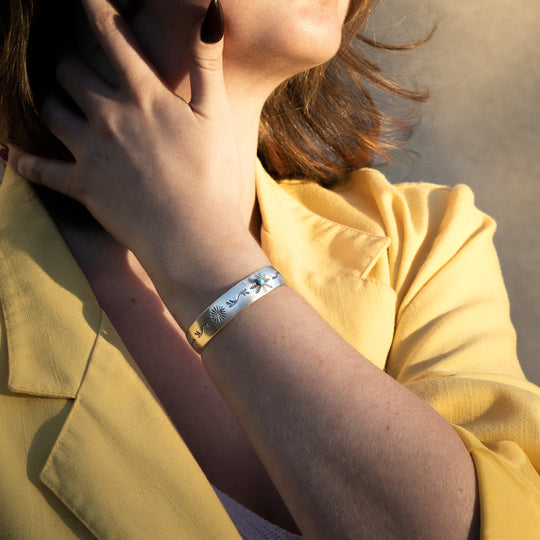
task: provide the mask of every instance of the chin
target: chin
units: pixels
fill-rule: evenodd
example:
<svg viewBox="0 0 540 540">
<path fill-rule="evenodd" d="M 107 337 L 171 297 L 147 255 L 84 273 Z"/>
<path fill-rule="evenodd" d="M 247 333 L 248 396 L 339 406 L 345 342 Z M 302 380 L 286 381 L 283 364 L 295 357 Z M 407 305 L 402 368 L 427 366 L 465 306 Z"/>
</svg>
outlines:
<svg viewBox="0 0 540 540">
<path fill-rule="evenodd" d="M 225 44 L 225 55 L 230 63 L 235 65 L 237 69 L 244 69 L 253 76 L 266 77 L 281 82 L 293 75 L 329 61 L 338 51 L 341 43 L 342 27 L 344 16 L 335 10 L 316 8 L 305 9 L 304 17 L 297 13 L 275 20 L 269 15 L 266 25 L 258 25 L 247 29 L 230 21 Z M 318 0 L 310 0 L 316 5 Z"/>
<path fill-rule="evenodd" d="M 296 23 L 294 26 L 295 32 L 291 33 L 287 32 L 287 28 L 281 33 L 273 37 L 277 45 L 276 50 L 279 50 L 283 59 L 287 58 L 292 63 L 297 63 L 300 69 L 307 69 L 328 61 L 338 52 L 341 43 L 342 29 L 342 25 L 337 21 L 332 22 L 304 20 Z"/>
</svg>

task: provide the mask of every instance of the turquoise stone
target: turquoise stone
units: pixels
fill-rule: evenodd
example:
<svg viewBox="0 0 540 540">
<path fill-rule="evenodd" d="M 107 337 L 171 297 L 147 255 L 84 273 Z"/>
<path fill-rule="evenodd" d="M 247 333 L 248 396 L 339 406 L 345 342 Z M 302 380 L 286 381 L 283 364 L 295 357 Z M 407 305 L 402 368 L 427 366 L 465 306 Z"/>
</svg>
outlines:
<svg viewBox="0 0 540 540">
<path fill-rule="evenodd" d="M 261 278 L 258 280 L 258 284 L 261 285 L 261 286 L 265 284 L 265 280 Z"/>
</svg>

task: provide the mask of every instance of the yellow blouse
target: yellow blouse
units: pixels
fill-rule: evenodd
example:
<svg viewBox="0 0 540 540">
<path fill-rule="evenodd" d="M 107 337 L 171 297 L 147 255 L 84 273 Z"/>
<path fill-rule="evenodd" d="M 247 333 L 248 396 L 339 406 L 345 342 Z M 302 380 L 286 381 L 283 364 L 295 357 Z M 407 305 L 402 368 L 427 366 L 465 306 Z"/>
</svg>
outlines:
<svg viewBox="0 0 540 540">
<path fill-rule="evenodd" d="M 495 223 L 474 207 L 472 192 L 465 186 L 450 188 L 423 184 L 390 185 L 378 172 L 366 168 L 353 174 L 348 188 L 334 193 L 308 182 L 288 181 L 276 184 L 259 165 L 256 185 L 263 219 L 262 247 L 288 284 L 304 296 L 332 327 L 369 359 L 438 410 L 455 427 L 472 454 L 477 469 L 481 504 L 481 525 L 483 538 L 540 539 L 540 389 L 525 380 L 515 356 L 515 332 L 510 321 L 508 303 L 492 241 Z M 48 215 L 27 182 L 8 169 L 0 190 L 0 538 L 230 539 L 240 538 L 204 475 L 141 376 Z"/>
</svg>

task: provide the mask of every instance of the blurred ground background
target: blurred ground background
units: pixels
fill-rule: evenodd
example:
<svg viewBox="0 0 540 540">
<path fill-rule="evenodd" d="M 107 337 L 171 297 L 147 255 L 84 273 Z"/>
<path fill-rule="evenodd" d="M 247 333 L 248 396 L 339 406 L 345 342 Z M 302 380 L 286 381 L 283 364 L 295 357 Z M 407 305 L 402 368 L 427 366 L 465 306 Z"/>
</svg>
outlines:
<svg viewBox="0 0 540 540">
<path fill-rule="evenodd" d="M 382 168 L 392 181 L 427 181 L 450 185 L 465 183 L 471 186 L 476 195 L 477 206 L 494 217 L 499 225 L 495 239 L 512 306 L 512 318 L 518 333 L 518 350 L 524 370 L 530 379 L 540 385 L 540 209 L 540 3 L 525 0 L 381 0 L 368 29 L 369 33 L 387 41 L 410 41 L 426 35 L 435 20 L 440 26 L 431 41 L 420 49 L 386 58 L 384 62 L 385 69 L 400 73 L 417 87 L 428 87 L 431 92 L 430 101 L 421 108 L 421 121 L 408 145 L 418 154 L 398 154 L 395 163 Z"/>
</svg>

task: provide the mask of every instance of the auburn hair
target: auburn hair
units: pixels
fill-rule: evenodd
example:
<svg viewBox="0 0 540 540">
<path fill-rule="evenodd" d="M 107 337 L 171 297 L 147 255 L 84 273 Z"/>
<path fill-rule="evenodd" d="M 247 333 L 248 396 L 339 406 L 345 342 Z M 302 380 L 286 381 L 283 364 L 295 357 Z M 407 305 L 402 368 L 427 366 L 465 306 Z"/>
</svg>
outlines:
<svg viewBox="0 0 540 540">
<path fill-rule="evenodd" d="M 407 45 L 396 46 L 380 43 L 363 35 L 361 29 L 378 0 L 351 0 L 343 31 L 342 43 L 336 56 L 327 63 L 292 77 L 277 88 L 266 102 L 261 118 L 258 154 L 266 169 L 277 179 L 288 177 L 308 178 L 328 187 L 336 185 L 349 171 L 372 164 L 376 157 L 388 158 L 388 151 L 397 144 L 388 134 L 397 128 L 407 131 L 408 125 L 395 118 L 389 118 L 378 108 L 369 90 L 369 85 L 391 94 L 416 101 L 426 100 L 427 93 L 406 89 L 385 76 L 364 50 L 368 46 L 386 50 L 403 50 L 416 46 L 429 38 Z M 32 152 L 51 157 L 68 157 L 67 151 L 52 135 L 39 119 L 39 111 L 43 98 L 55 85 L 55 66 L 61 53 L 74 47 L 76 40 L 74 20 L 80 3 L 72 0 L 3 0 L 0 5 L 0 140 L 11 141 Z"/>
</svg>

